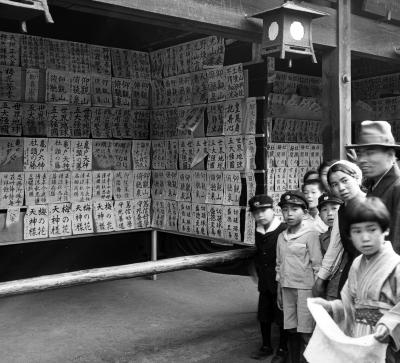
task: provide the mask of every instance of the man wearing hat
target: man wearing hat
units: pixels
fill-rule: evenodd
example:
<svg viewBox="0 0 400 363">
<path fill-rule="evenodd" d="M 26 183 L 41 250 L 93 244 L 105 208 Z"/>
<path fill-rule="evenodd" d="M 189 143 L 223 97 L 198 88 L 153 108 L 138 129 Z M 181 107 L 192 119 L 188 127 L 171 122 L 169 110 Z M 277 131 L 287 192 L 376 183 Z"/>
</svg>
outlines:
<svg viewBox="0 0 400 363">
<path fill-rule="evenodd" d="M 368 189 L 367 196 L 375 196 L 381 198 L 388 209 L 391 216 L 391 221 L 388 239 L 392 242 L 393 247 L 396 252 L 400 254 L 400 171 L 396 161 L 396 151 L 400 150 L 400 145 L 395 143 L 390 124 L 385 121 L 368 121 L 362 121 L 359 137 L 357 144 L 349 145 L 345 147 L 348 149 L 355 149 L 357 156 L 357 162 L 366 180 L 366 185 Z"/>
<path fill-rule="evenodd" d="M 280 326 L 280 337 L 279 346 L 272 360 L 275 363 L 284 363 L 287 353 L 287 340 L 285 331 L 283 329 L 283 314 L 277 307 L 277 302 L 276 295 L 277 291 L 276 274 L 276 246 L 278 235 L 287 227 L 274 215 L 273 204 L 273 200 L 265 194 L 255 196 L 249 200 L 249 206 L 256 223 L 255 243 L 257 248 L 257 253 L 255 261 L 256 270 L 258 275 L 258 287 L 259 293 L 258 316 L 262 337 L 262 345 L 260 349 L 252 354 L 252 358 L 257 359 L 264 359 L 273 354 L 273 350 L 271 344 L 271 326 L 274 321 Z"/>
</svg>

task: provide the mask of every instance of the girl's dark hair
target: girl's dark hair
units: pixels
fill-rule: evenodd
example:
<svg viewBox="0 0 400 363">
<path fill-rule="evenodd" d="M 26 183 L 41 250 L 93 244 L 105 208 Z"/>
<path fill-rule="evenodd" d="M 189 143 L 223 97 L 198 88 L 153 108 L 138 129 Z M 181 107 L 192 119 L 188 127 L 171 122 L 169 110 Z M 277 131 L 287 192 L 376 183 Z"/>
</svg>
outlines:
<svg viewBox="0 0 400 363">
<path fill-rule="evenodd" d="M 350 228 L 352 224 L 366 222 L 374 222 L 378 223 L 383 231 L 389 230 L 390 222 L 390 216 L 389 212 L 387 208 L 380 198 L 376 197 L 368 197 L 365 199 L 357 199 L 352 202 L 346 206 L 346 220 L 345 227 L 347 236 L 350 234 Z"/>
</svg>

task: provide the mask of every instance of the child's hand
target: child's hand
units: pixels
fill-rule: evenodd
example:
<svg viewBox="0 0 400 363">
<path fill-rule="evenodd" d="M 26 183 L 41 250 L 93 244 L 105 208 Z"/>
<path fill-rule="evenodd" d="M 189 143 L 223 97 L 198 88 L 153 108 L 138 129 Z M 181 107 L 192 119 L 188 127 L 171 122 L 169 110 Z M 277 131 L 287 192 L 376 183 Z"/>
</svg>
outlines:
<svg viewBox="0 0 400 363">
<path fill-rule="evenodd" d="M 383 324 L 378 324 L 376 327 L 375 331 L 374 336 L 375 339 L 382 343 L 388 343 L 389 341 L 390 336 L 389 333 L 389 329 Z"/>
<path fill-rule="evenodd" d="M 333 311 L 332 308 L 332 305 L 326 300 L 322 298 L 314 298 L 313 297 L 312 302 L 321 305 L 330 315 Z"/>
<path fill-rule="evenodd" d="M 314 284 L 312 289 L 312 293 L 314 297 L 321 297 L 325 295 L 325 280 L 322 279 L 318 277 Z"/>
<path fill-rule="evenodd" d="M 277 294 L 277 304 L 278 308 L 282 311 L 283 309 L 283 305 L 282 290 L 279 284 L 278 283 Z"/>
</svg>

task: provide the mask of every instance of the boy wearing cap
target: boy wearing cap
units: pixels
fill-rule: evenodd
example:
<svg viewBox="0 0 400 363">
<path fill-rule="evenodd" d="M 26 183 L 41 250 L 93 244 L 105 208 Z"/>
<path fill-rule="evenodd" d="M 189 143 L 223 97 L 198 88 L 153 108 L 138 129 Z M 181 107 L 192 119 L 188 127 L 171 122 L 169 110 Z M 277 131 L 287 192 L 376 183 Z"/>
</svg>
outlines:
<svg viewBox="0 0 400 363">
<path fill-rule="evenodd" d="M 333 194 L 325 193 L 319 197 L 318 202 L 318 206 L 319 214 L 323 222 L 328 226 L 328 230 L 324 233 L 320 235 L 320 243 L 321 247 L 322 255 L 324 255 L 328 249 L 330 241 L 332 228 L 339 209 L 343 202 L 342 200 L 336 197 Z M 326 300 L 333 300 L 337 298 L 337 294 L 340 277 L 342 271 L 346 263 L 345 259 L 343 258 L 340 266 L 335 273 L 327 283 L 326 292 Z"/>
<path fill-rule="evenodd" d="M 282 313 L 277 307 L 277 299 L 276 295 L 277 289 L 275 266 L 276 268 L 276 248 L 278 235 L 287 227 L 275 215 L 273 209 L 273 200 L 265 194 L 255 196 L 249 200 L 249 206 L 256 222 L 256 226 L 255 243 L 257 250 L 255 261 L 256 270 L 258 275 L 258 288 L 259 292 L 258 317 L 262 338 L 262 345 L 260 349 L 251 355 L 253 359 L 263 359 L 273 354 L 273 350 L 271 346 L 271 326 L 274 321 L 280 326 L 280 338 L 278 350 L 272 360 L 275 363 L 284 363 L 287 353 L 287 343 L 286 334 L 283 328 L 283 317 Z"/>
<path fill-rule="evenodd" d="M 288 228 L 278 236 L 277 247 L 276 278 L 278 282 L 278 305 L 283 308 L 284 320 L 284 329 L 289 332 L 288 338 L 289 353 L 292 363 L 300 363 L 300 355 L 303 344 L 308 342 L 314 327 L 313 319 L 307 307 L 307 298 L 312 297 L 312 288 L 322 260 L 321 250 L 319 240 L 319 233 L 308 223 L 304 221 L 308 207 L 308 203 L 303 193 L 299 191 L 288 191 L 282 195 L 279 205 L 282 210 L 283 216 Z"/>
</svg>

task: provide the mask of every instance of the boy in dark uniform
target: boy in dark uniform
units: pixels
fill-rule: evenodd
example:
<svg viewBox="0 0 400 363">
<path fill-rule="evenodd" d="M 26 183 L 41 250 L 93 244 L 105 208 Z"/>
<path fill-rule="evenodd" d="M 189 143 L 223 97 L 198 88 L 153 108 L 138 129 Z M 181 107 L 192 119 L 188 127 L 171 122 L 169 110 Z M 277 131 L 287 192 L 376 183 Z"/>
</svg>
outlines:
<svg viewBox="0 0 400 363">
<path fill-rule="evenodd" d="M 258 316 L 262 337 L 262 345 L 260 349 L 252 354 L 252 359 L 264 359 L 273 354 L 273 349 L 271 345 L 271 328 L 272 322 L 276 322 L 280 330 L 280 335 L 279 346 L 272 360 L 273 363 L 283 363 L 287 355 L 287 340 L 285 331 L 283 329 L 283 312 L 277 308 L 277 303 L 276 262 L 276 248 L 278 235 L 287 227 L 275 215 L 273 209 L 273 200 L 265 194 L 255 196 L 249 200 L 249 206 L 256 222 L 256 229 L 255 242 L 257 249 L 257 253 L 255 263 L 258 276 L 258 288 L 260 293 L 259 297 Z"/>
</svg>

